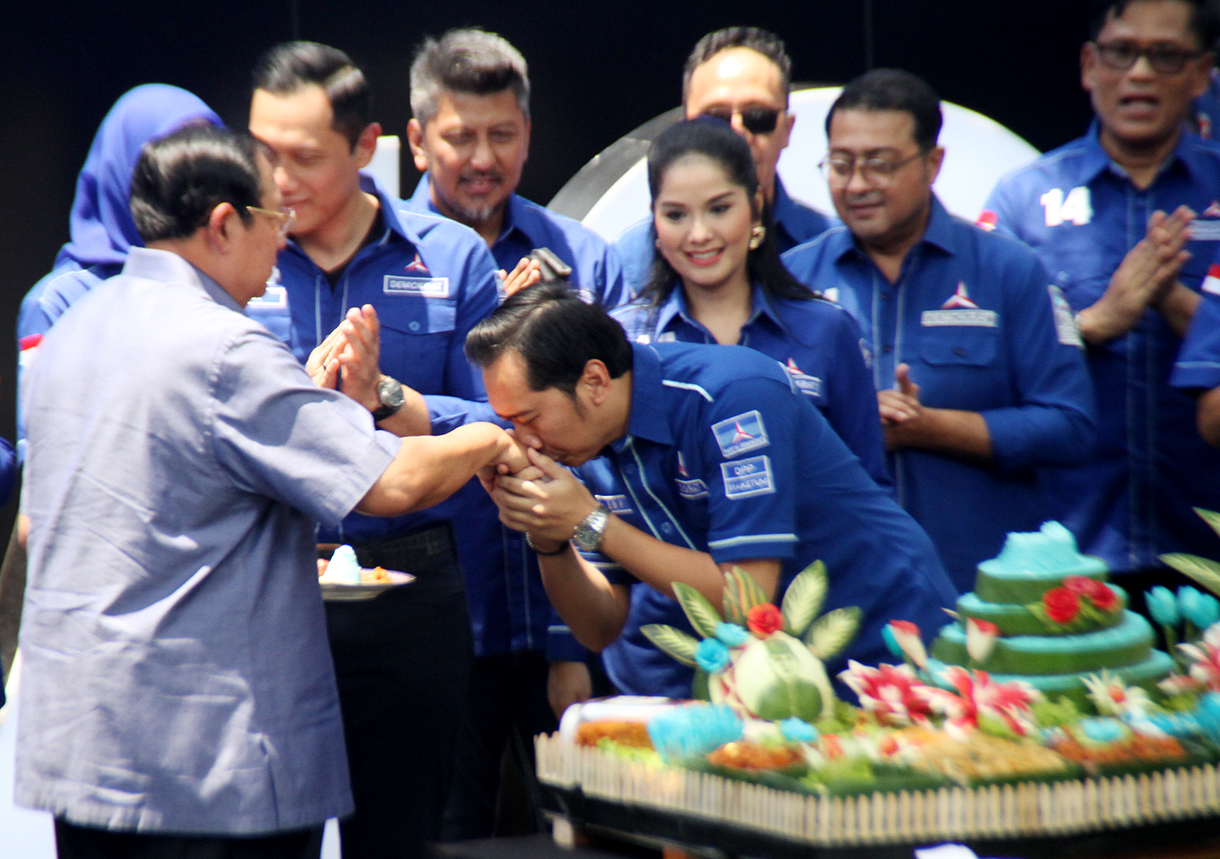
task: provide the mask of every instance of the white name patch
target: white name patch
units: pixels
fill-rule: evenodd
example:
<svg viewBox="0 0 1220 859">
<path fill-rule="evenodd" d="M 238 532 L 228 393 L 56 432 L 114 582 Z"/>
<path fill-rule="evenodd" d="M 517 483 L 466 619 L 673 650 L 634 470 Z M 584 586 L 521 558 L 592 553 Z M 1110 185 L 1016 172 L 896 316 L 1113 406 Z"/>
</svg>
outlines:
<svg viewBox="0 0 1220 859">
<path fill-rule="evenodd" d="M 790 375 L 792 380 L 800 391 L 805 394 L 814 397 L 820 397 L 822 390 L 822 382 L 819 378 L 804 374 L 791 373 Z"/>
<path fill-rule="evenodd" d="M 628 496 L 619 494 L 621 495 L 595 495 L 595 500 L 606 505 L 614 513 L 620 515 L 625 515 L 633 513 Z"/>
<path fill-rule="evenodd" d="M 769 456 L 762 455 L 720 465 L 724 481 L 726 498 L 737 499 L 772 493 L 776 492 Z"/>
<path fill-rule="evenodd" d="M 718 422 L 711 427 L 723 456 L 730 458 L 746 452 L 768 446 L 769 441 L 761 415 L 756 409 Z"/>
<path fill-rule="evenodd" d="M 677 479 L 675 482 L 680 496 L 686 500 L 697 500 L 708 496 L 708 491 L 705 482 L 699 479 Z"/>
<path fill-rule="evenodd" d="M 1220 240 L 1220 220 L 1212 219 L 1193 219 L 1190 225 L 1190 236 L 1191 240 L 1214 241 Z"/>
<path fill-rule="evenodd" d="M 981 309 L 942 309 L 923 311 L 921 315 L 921 325 L 925 327 L 983 327 L 992 328 L 997 327 L 998 315 L 996 311 Z"/>
<path fill-rule="evenodd" d="M 431 298 L 448 298 L 450 293 L 449 278 L 445 277 L 430 278 L 420 277 L 409 277 L 386 275 L 383 280 L 383 292 L 388 295 L 414 295 Z"/>
<path fill-rule="evenodd" d="M 1083 348 L 1083 343 L 1070 306 L 1059 288 L 1053 285 L 1048 285 L 1055 325 L 1059 342 L 1064 345 L 1070 345 Z"/>
<path fill-rule="evenodd" d="M 272 308 L 280 308 L 287 307 L 287 301 L 286 288 L 282 286 L 268 285 L 265 292 L 262 296 L 257 296 L 250 299 L 247 305 L 248 307 L 252 306 Z"/>
</svg>

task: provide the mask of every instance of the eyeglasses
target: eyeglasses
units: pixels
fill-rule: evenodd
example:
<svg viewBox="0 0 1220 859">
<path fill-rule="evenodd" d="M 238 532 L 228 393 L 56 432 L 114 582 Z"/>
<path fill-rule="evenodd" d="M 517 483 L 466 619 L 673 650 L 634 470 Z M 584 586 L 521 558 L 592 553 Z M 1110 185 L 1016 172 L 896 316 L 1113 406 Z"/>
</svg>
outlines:
<svg viewBox="0 0 1220 859">
<path fill-rule="evenodd" d="M 818 165 L 829 185 L 836 187 L 843 187 L 849 184 L 858 166 L 862 179 L 867 185 L 880 188 L 891 184 L 894 174 L 905 165 L 924 156 L 926 152 L 920 151 L 906 158 L 897 160 L 876 158 L 862 159 L 858 161 L 854 157 L 836 156 L 827 156 Z"/>
<path fill-rule="evenodd" d="M 784 111 L 765 107 L 748 107 L 741 110 L 734 110 L 723 108 L 713 108 L 703 111 L 701 115 L 718 119 L 731 123 L 733 115 L 741 116 L 741 124 L 749 133 L 757 135 L 770 134 L 777 128 L 779 114 Z"/>
<path fill-rule="evenodd" d="M 279 223 L 279 239 L 285 239 L 295 221 L 295 210 L 289 207 L 282 207 L 278 210 L 274 210 L 253 206 L 245 206 L 246 210 L 255 213 L 261 214 L 272 217 Z"/>
<path fill-rule="evenodd" d="M 1188 61 L 1197 59 L 1203 55 L 1204 51 L 1191 51 L 1178 48 L 1156 45 L 1148 47 L 1141 47 L 1134 43 L 1126 42 L 1112 42 L 1103 44 L 1091 43 L 1103 65 L 1116 71 L 1126 71 L 1132 68 L 1141 56 L 1146 58 L 1150 66 L 1156 73 L 1169 75 L 1180 73 Z"/>
</svg>

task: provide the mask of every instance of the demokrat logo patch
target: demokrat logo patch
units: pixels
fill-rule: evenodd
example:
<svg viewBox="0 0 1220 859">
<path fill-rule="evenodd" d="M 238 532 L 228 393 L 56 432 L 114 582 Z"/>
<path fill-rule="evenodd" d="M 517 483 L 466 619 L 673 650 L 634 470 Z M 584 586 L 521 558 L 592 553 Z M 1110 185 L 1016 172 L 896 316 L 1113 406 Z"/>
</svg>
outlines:
<svg viewBox="0 0 1220 859">
<path fill-rule="evenodd" d="M 769 441 L 761 415 L 756 409 L 718 422 L 711 427 L 723 456 L 730 459 L 742 453 L 768 446 Z"/>
<path fill-rule="evenodd" d="M 808 374 L 801 370 L 793 358 L 789 357 L 786 363 L 781 365 L 789 375 L 798 389 L 805 394 L 816 397 L 820 396 L 822 384 L 820 378 Z"/>
<path fill-rule="evenodd" d="M 980 308 L 976 302 L 970 298 L 966 284 L 961 280 L 954 292 L 945 302 L 939 310 L 922 311 L 920 324 L 925 327 L 996 327 L 998 315 L 995 311 Z"/>
</svg>

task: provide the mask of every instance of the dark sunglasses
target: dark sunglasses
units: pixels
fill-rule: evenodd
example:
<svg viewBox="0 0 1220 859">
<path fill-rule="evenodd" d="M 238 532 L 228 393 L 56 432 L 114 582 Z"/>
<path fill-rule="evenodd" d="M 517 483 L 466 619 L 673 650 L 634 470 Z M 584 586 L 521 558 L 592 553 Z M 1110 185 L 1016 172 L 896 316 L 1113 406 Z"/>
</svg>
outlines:
<svg viewBox="0 0 1220 859">
<path fill-rule="evenodd" d="M 736 111 L 724 108 L 713 108 L 703 111 L 702 115 L 719 119 L 731 123 L 732 118 L 735 114 L 740 116 L 742 126 L 751 133 L 757 135 L 770 134 L 776 129 L 779 115 L 782 111 L 764 107 L 748 107 L 743 110 Z"/>
</svg>

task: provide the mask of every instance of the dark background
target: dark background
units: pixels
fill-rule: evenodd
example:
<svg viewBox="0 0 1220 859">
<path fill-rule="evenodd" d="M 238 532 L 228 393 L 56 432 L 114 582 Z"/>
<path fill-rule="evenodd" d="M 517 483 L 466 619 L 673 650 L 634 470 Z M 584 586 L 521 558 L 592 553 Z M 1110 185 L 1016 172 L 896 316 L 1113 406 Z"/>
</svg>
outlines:
<svg viewBox="0 0 1220 859">
<path fill-rule="evenodd" d="M 9 346 L 0 348 L 0 435 L 14 438 L 15 315 L 22 295 L 48 270 L 66 235 L 76 176 L 98 124 L 118 95 L 141 82 L 177 84 L 201 96 L 233 127 L 245 127 L 250 69 L 260 53 L 275 42 L 303 37 L 346 50 L 365 71 L 373 85 L 375 114 L 387 133 L 403 134 L 410 115 L 407 81 L 412 50 L 424 35 L 475 24 L 500 33 L 522 51 L 532 71 L 533 148 L 520 191 L 545 203 L 591 158 L 635 127 L 679 103 L 683 59 L 702 34 L 721 27 L 746 23 L 772 29 L 786 40 L 798 82 L 841 83 L 873 66 L 899 66 L 923 75 L 944 98 L 989 115 L 1045 151 L 1083 132 L 1091 113 L 1078 81 L 1078 55 L 1087 17 L 1086 0 L 859 0 L 650 2 L 533 0 L 529 2 L 337 0 L 195 0 L 113 0 L 109 2 L 24 4 L 20 13 L 9 12 L 0 42 L 0 258 L 5 272 L 0 311 Z M 7 535 L 16 499 L 0 513 L 0 534 Z M 405 157 L 402 190 L 409 195 L 416 175 Z"/>
</svg>

